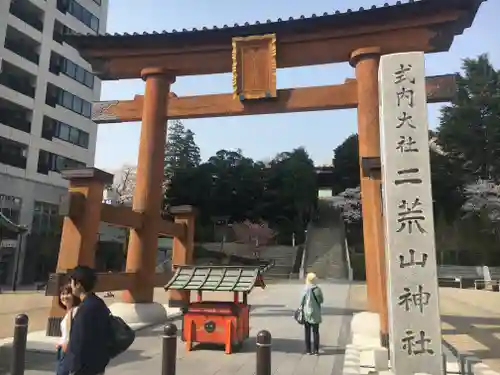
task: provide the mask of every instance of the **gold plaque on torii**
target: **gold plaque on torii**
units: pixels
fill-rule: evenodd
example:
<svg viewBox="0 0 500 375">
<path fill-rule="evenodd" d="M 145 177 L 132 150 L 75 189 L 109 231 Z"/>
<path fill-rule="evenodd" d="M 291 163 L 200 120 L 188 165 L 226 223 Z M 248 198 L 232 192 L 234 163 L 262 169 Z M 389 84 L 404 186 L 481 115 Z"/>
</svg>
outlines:
<svg viewBox="0 0 500 375">
<path fill-rule="evenodd" d="M 238 37 L 232 39 L 232 62 L 233 84 L 233 97 L 242 100 L 273 98 L 277 97 L 276 80 L 276 38 L 275 34 L 259 35 L 260 36 Z"/>
</svg>

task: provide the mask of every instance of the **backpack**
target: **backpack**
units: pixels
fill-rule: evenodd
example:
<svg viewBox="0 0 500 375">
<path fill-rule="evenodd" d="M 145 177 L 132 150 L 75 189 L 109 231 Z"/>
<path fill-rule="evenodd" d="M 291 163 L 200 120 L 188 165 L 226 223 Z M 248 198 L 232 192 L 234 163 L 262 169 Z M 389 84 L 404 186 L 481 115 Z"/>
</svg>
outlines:
<svg viewBox="0 0 500 375">
<path fill-rule="evenodd" d="M 109 357 L 113 358 L 124 352 L 126 350 L 131 346 L 135 339 L 135 332 L 126 324 L 124 320 L 117 316 L 110 315 L 110 321 L 111 335 L 109 343 Z"/>
</svg>

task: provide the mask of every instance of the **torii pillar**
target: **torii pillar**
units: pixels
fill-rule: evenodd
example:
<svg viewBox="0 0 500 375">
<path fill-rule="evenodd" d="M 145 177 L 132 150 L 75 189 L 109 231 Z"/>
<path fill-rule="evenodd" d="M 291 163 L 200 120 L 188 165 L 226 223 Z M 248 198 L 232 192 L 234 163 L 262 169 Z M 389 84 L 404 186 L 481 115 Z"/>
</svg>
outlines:
<svg viewBox="0 0 500 375">
<path fill-rule="evenodd" d="M 141 75 L 146 84 L 145 89 L 138 159 L 135 190 L 133 198 L 133 210 L 144 213 L 144 223 L 141 229 L 131 229 L 126 266 L 126 271 L 138 273 L 132 289 L 124 291 L 122 298 L 124 302 L 133 303 L 153 303 L 155 269 L 157 256 L 159 225 L 161 221 L 161 214 L 163 198 L 164 156 L 166 140 L 166 132 L 167 120 L 165 116 L 171 84 L 175 83 L 175 77 L 171 72 L 158 68 L 148 68 L 142 70 Z"/>
<path fill-rule="evenodd" d="M 369 311 L 379 313 L 382 339 L 385 340 L 388 333 L 387 299 L 383 224 L 382 215 L 381 192 L 382 183 L 380 170 L 370 174 L 364 166 L 366 161 L 380 159 L 380 133 L 379 110 L 378 72 L 381 49 L 377 47 L 356 49 L 351 55 L 350 63 L 355 69 L 357 84 L 358 105 L 357 109 L 361 192 L 366 277 Z"/>
</svg>

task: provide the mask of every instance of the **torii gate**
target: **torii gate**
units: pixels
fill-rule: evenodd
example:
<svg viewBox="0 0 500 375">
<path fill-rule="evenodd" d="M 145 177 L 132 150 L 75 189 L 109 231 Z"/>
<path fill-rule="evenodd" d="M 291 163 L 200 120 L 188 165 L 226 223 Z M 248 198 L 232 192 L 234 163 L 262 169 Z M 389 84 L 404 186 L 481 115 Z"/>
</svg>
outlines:
<svg viewBox="0 0 500 375">
<path fill-rule="evenodd" d="M 92 65 L 94 73 L 103 80 L 141 78 L 146 82 L 145 95 L 126 101 L 97 102 L 93 109 L 93 120 L 98 123 L 142 121 L 134 210 L 144 210 L 143 229 L 134 231 L 128 250 L 127 269 L 137 272 L 133 292 L 127 294 L 126 302 L 152 302 L 152 283 L 141 284 L 155 269 L 150 259 L 156 243 L 159 230 L 156 212 L 160 211 L 163 155 L 165 144 L 165 124 L 167 119 L 178 119 L 357 108 L 364 240 L 369 309 L 380 314 L 382 335 L 387 334 L 387 318 L 383 227 L 381 213 L 381 195 L 379 121 L 378 72 L 380 55 L 418 50 L 428 53 L 448 51 L 456 35 L 470 27 L 482 0 L 422 0 L 357 10 L 291 20 L 240 25 L 147 34 L 67 36 L 66 41 L 75 47 Z M 344 84 L 338 85 L 276 90 L 276 69 L 348 61 L 354 67 L 356 79 L 347 79 Z M 233 73 L 233 92 L 226 94 L 177 97 L 169 90 L 178 76 L 224 73 Z M 429 102 L 449 101 L 455 91 L 453 76 L 427 77 L 427 94 Z M 62 257 L 67 251 L 66 226 L 60 251 Z M 127 289 L 132 287 L 116 277 L 115 287 Z M 96 233 L 82 232 L 82 244 Z M 174 249 L 174 257 L 187 258 L 180 253 Z"/>
</svg>

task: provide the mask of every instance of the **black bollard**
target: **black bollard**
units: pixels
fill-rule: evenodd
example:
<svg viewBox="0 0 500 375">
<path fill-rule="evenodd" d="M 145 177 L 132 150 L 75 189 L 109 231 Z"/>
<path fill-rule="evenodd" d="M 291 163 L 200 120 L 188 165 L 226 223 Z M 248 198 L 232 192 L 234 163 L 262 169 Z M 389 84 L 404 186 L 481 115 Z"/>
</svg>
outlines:
<svg viewBox="0 0 500 375">
<path fill-rule="evenodd" d="M 266 330 L 262 330 L 257 334 L 256 343 L 257 347 L 256 350 L 256 375 L 271 375 L 271 346 L 272 338 L 270 332 Z"/>
<path fill-rule="evenodd" d="M 164 326 L 163 345 L 162 370 L 162 375 L 175 375 L 176 371 L 176 362 L 177 340 L 177 328 L 175 324 L 171 323 Z"/>
<path fill-rule="evenodd" d="M 25 368 L 25 358 L 27 338 L 28 328 L 28 324 L 29 320 L 27 314 L 21 314 L 16 316 L 15 321 L 15 326 L 14 331 L 12 351 L 11 368 L 11 375 L 23 375 Z"/>
</svg>

